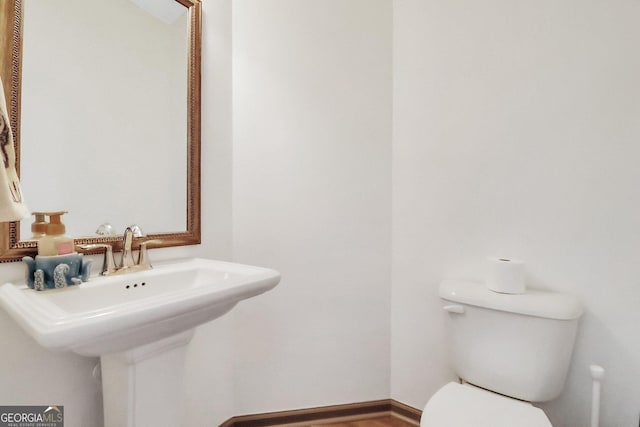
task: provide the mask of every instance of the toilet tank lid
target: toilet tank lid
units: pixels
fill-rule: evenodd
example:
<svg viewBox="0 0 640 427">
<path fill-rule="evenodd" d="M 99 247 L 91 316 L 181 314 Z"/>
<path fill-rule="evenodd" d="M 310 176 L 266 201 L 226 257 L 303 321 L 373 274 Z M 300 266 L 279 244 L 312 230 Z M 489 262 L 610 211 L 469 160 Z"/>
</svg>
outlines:
<svg viewBox="0 0 640 427">
<path fill-rule="evenodd" d="M 499 293 L 489 290 L 483 283 L 474 281 L 449 279 L 443 281 L 440 286 L 440 298 L 450 301 L 496 310 L 550 319 L 571 320 L 579 318 L 583 312 L 582 306 L 576 298 L 570 295 L 553 292 L 529 289 L 523 294 L 507 294 Z"/>
</svg>

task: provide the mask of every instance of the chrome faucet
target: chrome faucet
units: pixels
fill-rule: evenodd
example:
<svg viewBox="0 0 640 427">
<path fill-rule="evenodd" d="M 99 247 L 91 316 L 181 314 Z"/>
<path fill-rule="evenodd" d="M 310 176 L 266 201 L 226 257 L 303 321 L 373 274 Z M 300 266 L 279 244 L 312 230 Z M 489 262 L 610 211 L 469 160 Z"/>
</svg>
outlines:
<svg viewBox="0 0 640 427">
<path fill-rule="evenodd" d="M 112 246 L 108 244 L 95 244 L 79 245 L 79 247 L 86 250 L 101 249 L 105 249 L 103 267 L 101 275 L 114 275 L 153 269 L 149 259 L 147 244 L 151 243 L 156 243 L 158 240 L 148 240 L 140 243 L 139 250 L 138 263 L 135 262 L 133 256 L 133 246 L 134 238 L 145 236 L 137 225 L 133 225 L 125 229 L 123 240 L 123 251 L 120 265 L 116 267 Z"/>
</svg>

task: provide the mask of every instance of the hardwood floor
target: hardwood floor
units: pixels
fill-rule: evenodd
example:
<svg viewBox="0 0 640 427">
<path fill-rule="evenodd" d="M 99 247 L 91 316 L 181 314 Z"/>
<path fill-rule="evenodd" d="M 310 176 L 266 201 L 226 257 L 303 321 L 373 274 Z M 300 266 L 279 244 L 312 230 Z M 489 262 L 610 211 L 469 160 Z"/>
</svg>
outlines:
<svg viewBox="0 0 640 427">
<path fill-rule="evenodd" d="M 386 417 L 374 418 L 366 420 L 326 424 L 313 424 L 308 427 L 415 427 L 415 425 L 404 421 L 398 418 L 387 416 Z"/>
<path fill-rule="evenodd" d="M 421 415 L 421 411 L 391 399 L 380 400 L 302 409 L 256 414 L 251 414 L 233 417 L 223 423 L 218 427 L 418 427 Z"/>
</svg>

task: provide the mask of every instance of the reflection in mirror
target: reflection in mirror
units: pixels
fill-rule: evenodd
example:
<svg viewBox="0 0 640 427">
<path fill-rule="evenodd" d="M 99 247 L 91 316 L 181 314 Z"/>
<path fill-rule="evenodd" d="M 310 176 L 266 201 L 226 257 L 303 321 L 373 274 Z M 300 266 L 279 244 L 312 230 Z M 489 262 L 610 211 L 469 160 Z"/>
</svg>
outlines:
<svg viewBox="0 0 640 427">
<path fill-rule="evenodd" d="M 45 0 L 11 0 L 14 11 L 3 7 L 3 37 L 13 54 L 0 67 L 4 82 L 10 81 L 13 108 L 10 113 L 20 154 L 20 172 L 23 187 L 31 210 L 68 210 L 67 234 L 77 237 L 76 243 L 112 243 L 118 249 L 121 237 L 107 238 L 91 237 L 100 223 L 110 222 L 118 234 L 132 223 L 139 224 L 158 247 L 200 243 L 200 0 L 67 0 L 60 2 Z M 31 241 L 30 219 L 2 226 L 0 238 L 0 261 L 11 261 L 35 252 L 35 241 Z"/>
<path fill-rule="evenodd" d="M 128 0 L 66 0 L 62 2 L 47 0 L 24 0 L 23 17 L 21 149 L 23 161 L 21 169 L 22 186 L 28 189 L 30 208 L 35 211 L 70 211 L 66 218 L 68 235 L 90 237 L 101 223 L 110 222 L 119 233 L 132 223 L 139 224 L 146 232 L 185 231 L 186 181 L 187 53 L 187 9 L 173 0 L 162 0 L 178 8 L 179 15 L 168 23 Z M 21 223 L 21 236 L 30 236 L 30 220 Z"/>
</svg>

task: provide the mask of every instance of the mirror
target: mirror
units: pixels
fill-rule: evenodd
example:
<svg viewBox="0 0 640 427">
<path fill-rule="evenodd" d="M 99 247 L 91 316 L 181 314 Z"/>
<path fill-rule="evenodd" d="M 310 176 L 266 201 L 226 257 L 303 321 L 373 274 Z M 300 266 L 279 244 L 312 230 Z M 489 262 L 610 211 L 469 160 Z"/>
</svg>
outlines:
<svg viewBox="0 0 640 427">
<path fill-rule="evenodd" d="M 12 0 L 2 2 L 0 29 L 3 35 L 0 65 L 18 156 L 18 166 L 27 203 L 31 210 L 67 210 L 67 234 L 76 237 L 75 244 L 111 243 L 117 251 L 121 246 L 121 234 L 126 226 L 135 223 L 147 234 L 143 240 L 154 240 L 153 248 L 200 243 L 200 76 L 201 0 L 67 0 L 61 3 L 48 0 Z M 0 226 L 0 261 L 14 261 L 35 253 L 38 248 L 30 233 L 31 218 Z M 106 222 L 113 224 L 116 237 L 101 237 L 93 234 L 98 226 Z"/>
</svg>

